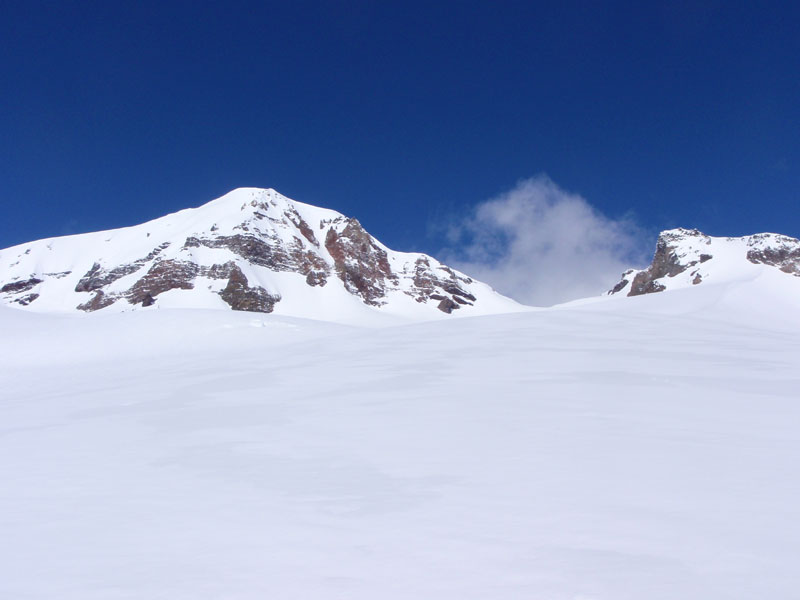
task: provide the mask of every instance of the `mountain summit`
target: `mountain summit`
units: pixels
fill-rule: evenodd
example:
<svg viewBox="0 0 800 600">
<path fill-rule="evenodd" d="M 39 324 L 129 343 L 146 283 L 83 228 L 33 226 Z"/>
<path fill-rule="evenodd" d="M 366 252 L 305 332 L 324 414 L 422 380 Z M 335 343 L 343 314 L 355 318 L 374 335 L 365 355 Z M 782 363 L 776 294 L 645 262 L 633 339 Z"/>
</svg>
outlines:
<svg viewBox="0 0 800 600">
<path fill-rule="evenodd" d="M 272 189 L 239 188 L 200 207 L 185 210 L 139 225 L 120 229 L 35 241 L 0 251 L 0 303 L 43 311 L 115 311 L 156 307 L 221 308 L 333 320 L 362 316 L 375 311 L 409 318 L 427 318 L 452 314 L 482 314 L 512 310 L 520 306 L 484 285 L 424 254 L 394 252 L 372 237 L 357 220 L 333 211 L 290 200 Z"/>
<path fill-rule="evenodd" d="M 622 279 L 608 293 L 635 296 L 694 286 L 705 282 L 724 283 L 735 279 L 754 278 L 765 272 L 776 271 L 800 277 L 800 240 L 779 234 L 763 233 L 740 237 L 712 237 L 694 229 L 678 228 L 662 232 L 659 236 L 652 262 L 647 268 L 640 270 L 631 269 L 622 274 Z"/>
</svg>

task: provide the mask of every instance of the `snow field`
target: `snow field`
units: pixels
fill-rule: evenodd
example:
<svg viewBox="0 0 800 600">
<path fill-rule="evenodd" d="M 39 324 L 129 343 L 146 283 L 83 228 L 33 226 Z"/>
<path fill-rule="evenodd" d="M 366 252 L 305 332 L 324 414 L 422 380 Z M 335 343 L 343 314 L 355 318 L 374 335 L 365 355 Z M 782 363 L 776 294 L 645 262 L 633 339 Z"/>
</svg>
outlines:
<svg viewBox="0 0 800 600">
<path fill-rule="evenodd" d="M 800 483 L 796 477 L 800 448 L 800 324 L 795 297 L 778 287 L 796 278 L 702 287 L 636 298 L 577 303 L 548 310 L 366 329 L 279 316 L 207 310 L 171 310 L 103 315 L 43 315 L 0 307 L 0 598 L 148 599 L 377 598 L 613 600 L 789 598 L 800 585 Z"/>
</svg>

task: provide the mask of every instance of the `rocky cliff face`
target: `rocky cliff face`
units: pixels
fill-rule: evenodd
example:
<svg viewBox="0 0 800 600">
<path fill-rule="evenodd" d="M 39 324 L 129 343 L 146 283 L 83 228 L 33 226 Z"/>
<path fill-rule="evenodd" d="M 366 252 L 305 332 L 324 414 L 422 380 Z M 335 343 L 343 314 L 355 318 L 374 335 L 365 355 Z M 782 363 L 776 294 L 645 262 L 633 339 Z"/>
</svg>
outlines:
<svg viewBox="0 0 800 600">
<path fill-rule="evenodd" d="M 676 229 L 662 232 L 658 239 L 654 256 L 650 266 L 642 270 L 629 270 L 622 274 L 622 279 L 607 293 L 631 296 L 661 292 L 669 289 L 697 285 L 707 281 L 721 281 L 735 274 L 747 272 L 754 265 L 763 265 L 774 268 L 791 275 L 800 276 L 800 240 L 786 236 L 769 233 L 756 234 L 750 236 L 725 238 L 708 236 L 696 230 Z"/>
<path fill-rule="evenodd" d="M 338 213 L 289 200 L 273 190 L 238 189 L 199 208 L 186 210 L 135 227 L 34 242 L 0 251 L 0 301 L 16 306 L 44 310 L 123 310 L 164 306 L 227 307 L 236 310 L 268 312 L 285 307 L 285 313 L 312 317 L 355 301 L 365 306 L 397 313 L 422 314 L 431 310 L 446 315 L 463 309 L 496 312 L 513 309 L 515 304 L 483 285 L 425 255 L 391 251 L 371 236 L 357 220 Z"/>
</svg>

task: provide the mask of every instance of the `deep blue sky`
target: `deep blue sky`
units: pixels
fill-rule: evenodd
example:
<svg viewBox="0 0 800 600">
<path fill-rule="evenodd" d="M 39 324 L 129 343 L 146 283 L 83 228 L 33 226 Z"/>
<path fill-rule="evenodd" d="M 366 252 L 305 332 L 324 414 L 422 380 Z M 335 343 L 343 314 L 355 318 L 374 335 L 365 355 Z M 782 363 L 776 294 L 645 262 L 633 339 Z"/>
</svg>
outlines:
<svg viewBox="0 0 800 600">
<path fill-rule="evenodd" d="M 209 200 L 239 186 L 273 187 L 290 197 L 357 216 L 373 234 L 396 249 L 434 251 L 441 246 L 428 227 L 513 186 L 520 179 L 543 173 L 614 218 L 630 211 L 645 228 L 696 227 L 714 235 L 737 235 L 765 230 L 800 236 L 800 9 L 790 4 L 707 2 L 632 3 L 508 2 L 344 2 L 304 3 L 109 2 L 47 3 L 0 1 L 0 247 L 48 236 L 130 225 Z"/>
</svg>

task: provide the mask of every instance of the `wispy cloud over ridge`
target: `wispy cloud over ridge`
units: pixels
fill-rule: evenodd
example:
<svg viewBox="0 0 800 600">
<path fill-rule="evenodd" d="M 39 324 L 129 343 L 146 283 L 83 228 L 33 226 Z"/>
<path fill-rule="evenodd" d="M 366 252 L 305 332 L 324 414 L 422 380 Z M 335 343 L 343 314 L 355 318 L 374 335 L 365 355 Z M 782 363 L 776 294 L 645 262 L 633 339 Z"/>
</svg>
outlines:
<svg viewBox="0 0 800 600">
<path fill-rule="evenodd" d="M 545 306 L 602 293 L 613 285 L 622 271 L 644 263 L 651 248 L 642 230 L 631 217 L 609 218 L 596 209 L 582 196 L 564 190 L 544 174 L 520 182 L 512 189 L 478 205 L 466 217 L 448 226 L 449 247 L 443 250 L 443 260 L 468 274 L 489 283 L 499 291 L 525 304 Z"/>
</svg>

